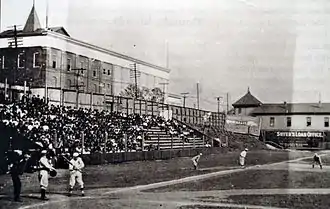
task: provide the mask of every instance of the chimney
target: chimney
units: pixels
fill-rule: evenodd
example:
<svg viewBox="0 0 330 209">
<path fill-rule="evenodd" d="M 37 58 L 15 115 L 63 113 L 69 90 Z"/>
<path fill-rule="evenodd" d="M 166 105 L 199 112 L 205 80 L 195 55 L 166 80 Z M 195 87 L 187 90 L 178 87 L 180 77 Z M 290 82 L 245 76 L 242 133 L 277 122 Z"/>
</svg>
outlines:
<svg viewBox="0 0 330 209">
<path fill-rule="evenodd" d="M 321 94 L 319 92 L 319 98 L 318 107 L 321 107 L 322 106 L 321 101 Z"/>
<path fill-rule="evenodd" d="M 285 112 L 286 113 L 290 112 L 288 110 L 288 106 L 286 101 L 283 102 L 284 106 Z"/>
</svg>

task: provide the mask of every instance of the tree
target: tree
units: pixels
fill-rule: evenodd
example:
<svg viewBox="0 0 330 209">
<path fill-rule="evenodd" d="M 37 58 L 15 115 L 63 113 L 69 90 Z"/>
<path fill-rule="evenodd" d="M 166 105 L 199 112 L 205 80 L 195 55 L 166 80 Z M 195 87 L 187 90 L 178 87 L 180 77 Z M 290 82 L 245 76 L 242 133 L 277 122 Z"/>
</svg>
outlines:
<svg viewBox="0 0 330 209">
<path fill-rule="evenodd" d="M 164 102 L 164 92 L 162 92 L 160 88 L 156 87 L 157 88 L 153 88 L 151 91 L 151 101 L 160 102 Z"/>
<path fill-rule="evenodd" d="M 149 88 L 143 87 L 142 86 L 141 93 L 142 97 L 145 101 L 146 100 L 150 101 L 152 98 L 152 93 Z"/>
<path fill-rule="evenodd" d="M 158 89 L 157 87 L 150 90 L 149 88 L 143 87 L 142 88 L 138 88 L 137 91 L 138 98 L 136 99 L 141 99 L 149 101 L 158 102 L 164 102 L 164 94 L 159 87 Z M 135 98 L 136 91 L 136 88 L 134 84 L 129 84 L 119 95 L 124 97 Z"/>
<path fill-rule="evenodd" d="M 132 98 L 135 98 L 136 96 L 136 86 L 133 84 L 129 84 L 120 94 L 120 96 Z M 140 88 L 137 88 L 137 99 L 143 99 L 142 94 L 142 92 Z"/>
</svg>

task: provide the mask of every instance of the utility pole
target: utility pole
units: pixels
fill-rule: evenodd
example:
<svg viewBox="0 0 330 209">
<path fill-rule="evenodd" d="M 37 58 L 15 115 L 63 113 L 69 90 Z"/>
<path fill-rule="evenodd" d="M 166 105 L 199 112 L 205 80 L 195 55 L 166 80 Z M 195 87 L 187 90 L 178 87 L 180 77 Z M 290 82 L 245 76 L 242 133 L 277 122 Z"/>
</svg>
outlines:
<svg viewBox="0 0 330 209">
<path fill-rule="evenodd" d="M 163 101 L 164 99 L 163 103 L 165 103 L 165 86 L 169 84 L 170 83 L 164 82 L 158 84 L 163 86 L 162 90 L 163 88 Z"/>
<path fill-rule="evenodd" d="M 183 108 L 185 108 L 185 104 L 187 96 L 189 93 L 187 92 L 183 93 L 180 94 L 183 95 Z"/>
<path fill-rule="evenodd" d="M 8 47 L 11 48 L 14 46 L 14 56 L 13 63 L 11 64 L 15 65 L 13 67 L 13 72 L 11 78 L 12 80 L 10 82 L 11 85 L 15 85 L 17 77 L 18 65 L 18 46 L 21 46 L 22 44 L 22 38 L 18 38 L 17 29 L 18 25 L 15 25 L 8 28 L 13 28 L 13 37 L 9 38 L 8 41 Z"/>
<path fill-rule="evenodd" d="M 80 68 L 76 69 L 70 69 L 77 72 L 75 72 L 76 80 L 76 85 L 71 86 L 71 87 L 75 87 L 76 89 L 76 107 L 78 110 L 79 106 L 79 99 L 80 87 L 85 87 L 85 85 L 79 85 L 79 80 L 80 70 L 81 72 L 86 70 L 88 70 L 83 68 Z"/>
<path fill-rule="evenodd" d="M 137 64 L 135 63 L 133 63 L 133 67 L 134 79 L 135 93 L 135 99 L 138 99 L 138 83 L 137 79 L 138 75 L 137 70 Z"/>
<path fill-rule="evenodd" d="M 197 108 L 199 111 L 200 107 L 200 105 L 199 101 L 200 103 L 199 90 L 199 82 L 197 82 L 197 86 L 195 87 L 197 87 L 196 91 L 197 89 L 196 95 L 197 93 Z"/>
<path fill-rule="evenodd" d="M 220 105 L 221 99 L 224 97 L 219 96 L 217 97 L 216 97 L 218 105 L 218 110 L 217 111 L 219 115 L 220 112 Z"/>
<path fill-rule="evenodd" d="M 226 114 L 228 114 L 229 110 L 229 93 L 227 93 L 226 96 L 226 101 L 227 99 L 226 103 L 227 107 L 226 110 Z"/>
</svg>

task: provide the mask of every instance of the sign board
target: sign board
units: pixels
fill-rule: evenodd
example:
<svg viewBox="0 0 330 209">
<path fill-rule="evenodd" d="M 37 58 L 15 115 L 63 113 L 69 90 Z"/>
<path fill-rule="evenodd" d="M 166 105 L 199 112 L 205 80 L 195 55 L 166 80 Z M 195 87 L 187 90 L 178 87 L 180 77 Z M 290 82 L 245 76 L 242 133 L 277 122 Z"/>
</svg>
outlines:
<svg viewBox="0 0 330 209">
<path fill-rule="evenodd" d="M 324 133 L 322 132 L 313 132 L 297 131 L 291 131 L 287 132 L 276 132 L 276 136 L 279 137 L 295 137 L 312 138 L 322 138 L 324 137 Z"/>
<path fill-rule="evenodd" d="M 258 117 L 243 116 L 227 115 L 226 118 L 225 129 L 228 131 L 236 133 L 249 134 L 256 136 L 259 136 L 260 134 L 260 127 L 261 119 L 257 118 Z"/>
</svg>

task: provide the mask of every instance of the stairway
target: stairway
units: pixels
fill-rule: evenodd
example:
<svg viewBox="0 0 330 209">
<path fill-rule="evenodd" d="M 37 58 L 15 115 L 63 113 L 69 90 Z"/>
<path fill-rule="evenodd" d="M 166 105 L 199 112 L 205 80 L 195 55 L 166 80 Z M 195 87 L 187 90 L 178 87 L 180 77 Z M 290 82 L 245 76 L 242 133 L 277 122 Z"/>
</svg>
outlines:
<svg viewBox="0 0 330 209">
<path fill-rule="evenodd" d="M 171 149 L 177 149 L 192 148 L 205 147 L 203 140 L 201 137 L 197 137 L 193 138 L 193 137 L 188 138 L 188 142 L 184 142 L 181 138 L 176 136 L 172 138 L 170 134 L 166 133 L 166 131 L 160 129 L 160 127 L 151 127 L 151 128 L 147 130 L 147 136 L 145 139 L 145 145 L 143 146 L 147 146 L 151 144 L 155 146 L 158 146 L 160 150 Z"/>
</svg>

